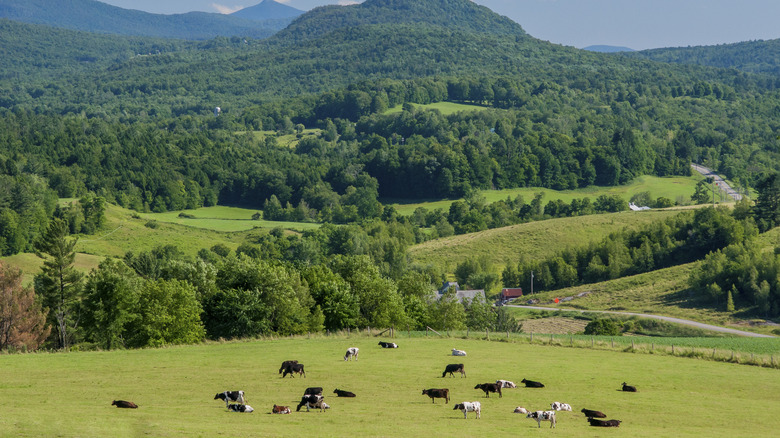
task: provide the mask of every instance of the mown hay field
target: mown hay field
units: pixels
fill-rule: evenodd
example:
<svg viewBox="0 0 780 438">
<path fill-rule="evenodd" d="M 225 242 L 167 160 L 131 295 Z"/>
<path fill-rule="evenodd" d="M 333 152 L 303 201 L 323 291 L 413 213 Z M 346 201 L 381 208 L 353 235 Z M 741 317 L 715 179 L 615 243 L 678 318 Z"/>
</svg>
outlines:
<svg viewBox="0 0 780 438">
<path fill-rule="evenodd" d="M 208 437 L 219 436 L 367 436 L 388 437 L 429 436 L 486 436 L 549 435 L 572 437 L 618 436 L 627 437 L 700 437 L 773 436 L 780 427 L 780 370 L 675 357 L 465 339 L 406 338 L 399 332 L 398 349 L 380 349 L 376 337 L 342 336 L 248 341 L 128 351 L 0 355 L 0 436 L 15 436 Z M 269 415 L 272 404 L 293 406 L 293 411 L 305 387 L 322 386 L 331 409 L 326 413 L 297 411 L 289 415 Z M 511 412 L 517 405 L 532 409 L 546 409 L 553 400 L 571 404 L 576 411 L 559 413 L 557 429 L 537 428 L 536 422 Z M 523 377 L 544 382 L 546 389 L 507 389 L 502 397 L 484 398 L 483 392 L 473 389 L 476 384 L 503 379 L 519 382 Z M 213 398 L 218 391 L 243 389 L 254 414 L 227 413 L 224 403 Z M 598 409 L 624 422 L 618 430 L 590 428 L 580 412 L 581 408 Z M 281 378 L 277 372 L 281 361 L 294 358 L 305 364 L 307 378 Z M 452 409 L 454 402 L 481 401 L 483 417 L 479 420 Z M 449 388 L 453 399 L 449 404 L 420 395 L 423 388 Z M 464 363 L 468 377 L 441 378 L 441 372 L 448 363 Z M 113 399 L 132 400 L 141 407 L 135 411 L 111 407 Z M 345 362 L 342 355 L 350 345 L 362 349 L 358 361 Z M 335 387 L 357 393 L 354 399 L 336 398 L 332 393 Z M 623 380 L 639 387 L 639 393 L 624 393 L 617 390 Z M 467 350 L 466 358 L 449 356 L 452 347 Z"/>
</svg>

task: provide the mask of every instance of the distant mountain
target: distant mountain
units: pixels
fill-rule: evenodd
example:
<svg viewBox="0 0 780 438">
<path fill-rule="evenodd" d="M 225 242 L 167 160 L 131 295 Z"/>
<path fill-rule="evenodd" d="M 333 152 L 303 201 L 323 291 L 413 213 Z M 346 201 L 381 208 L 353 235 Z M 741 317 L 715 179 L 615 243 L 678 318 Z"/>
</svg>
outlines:
<svg viewBox="0 0 780 438">
<path fill-rule="evenodd" d="M 285 5 L 274 0 L 264 0 L 256 5 L 245 8 L 231 14 L 232 16 L 244 19 L 256 21 L 260 21 L 272 19 L 293 19 L 305 13 L 304 11 Z"/>
<path fill-rule="evenodd" d="M 296 40 L 319 37 L 339 29 L 378 24 L 420 24 L 446 28 L 453 31 L 475 32 L 485 34 L 525 36 L 525 32 L 521 26 L 505 16 L 501 16 L 486 7 L 477 5 L 469 0 L 367 0 L 363 3 L 349 6 L 325 6 L 316 8 L 298 18 L 287 28 L 278 34 L 279 39 Z"/>
<path fill-rule="evenodd" d="M 236 36 L 256 38 L 265 38 L 275 33 L 289 24 L 291 18 L 260 21 L 253 21 L 222 14 L 199 12 L 169 15 L 153 14 L 135 10 L 124 9 L 93 0 L 0 0 L 0 17 L 22 22 L 48 25 L 56 27 L 106 34 L 160 37 L 197 40 L 213 38 L 217 36 Z"/>
<path fill-rule="evenodd" d="M 627 47 L 604 45 L 591 45 L 582 49 L 585 50 L 595 52 L 605 53 L 628 52 L 632 52 L 635 50 Z"/>
<path fill-rule="evenodd" d="M 780 76 L 780 39 L 761 40 L 719 45 L 653 49 L 631 53 L 632 56 L 668 63 L 687 64 L 693 64 L 724 68 L 730 68 L 753 73 L 763 73 Z"/>
</svg>

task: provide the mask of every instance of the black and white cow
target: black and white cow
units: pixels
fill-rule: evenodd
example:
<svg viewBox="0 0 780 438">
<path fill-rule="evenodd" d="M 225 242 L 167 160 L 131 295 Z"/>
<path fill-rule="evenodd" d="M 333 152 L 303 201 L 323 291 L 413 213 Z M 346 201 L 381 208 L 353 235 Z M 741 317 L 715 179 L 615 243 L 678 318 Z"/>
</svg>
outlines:
<svg viewBox="0 0 780 438">
<path fill-rule="evenodd" d="M 556 402 L 558 401 L 551 403 L 551 409 L 557 411 L 572 411 L 572 407 L 568 404 L 566 403 Z"/>
<path fill-rule="evenodd" d="M 534 412 L 530 412 L 527 414 L 527 418 L 531 418 L 536 420 L 540 429 L 541 426 L 541 421 L 549 421 L 551 424 L 551 428 L 556 427 L 556 415 L 555 411 L 536 411 Z"/>
<path fill-rule="evenodd" d="M 516 388 L 516 384 L 513 382 L 506 380 L 497 380 L 496 383 L 501 385 L 503 389 L 504 388 Z"/>
<path fill-rule="evenodd" d="M 304 364 L 298 363 L 288 364 L 286 368 L 283 370 L 283 374 L 282 378 L 286 377 L 289 373 L 294 379 L 294 374 L 296 373 L 300 375 L 306 376 L 304 369 Z"/>
<path fill-rule="evenodd" d="M 358 360 L 359 348 L 355 347 L 351 347 L 349 348 L 348 348 L 344 357 L 345 362 L 346 361 L 353 357 L 356 362 Z"/>
<path fill-rule="evenodd" d="M 532 388 L 543 388 L 545 387 L 542 383 L 525 379 L 524 379 L 520 382 L 525 384 L 525 387 Z"/>
<path fill-rule="evenodd" d="M 479 384 L 474 387 L 474 389 L 480 389 L 484 391 L 486 398 L 489 398 L 489 393 L 493 392 L 494 393 L 498 392 L 500 398 L 502 397 L 501 384 L 495 383 L 482 383 L 484 384 Z"/>
<path fill-rule="evenodd" d="M 324 402 L 324 397 L 321 395 L 304 395 L 301 400 L 296 409 L 296 412 L 300 411 L 301 407 L 306 407 L 307 413 L 310 409 L 318 409 L 322 412 L 326 409 L 328 409 L 331 407 Z"/>
<path fill-rule="evenodd" d="M 246 413 L 250 413 L 254 411 L 254 410 L 251 406 L 244 404 L 230 404 L 226 407 L 229 411 Z"/>
<path fill-rule="evenodd" d="M 247 402 L 245 402 L 244 391 L 238 390 L 240 391 L 226 391 L 221 393 L 217 393 L 214 398 L 214 400 L 220 399 L 225 401 L 227 408 L 231 402 L 236 402 L 243 405 Z"/>
<path fill-rule="evenodd" d="M 619 427 L 621 421 L 612 419 L 613 420 L 601 420 L 593 418 L 589 418 L 588 420 L 591 426 L 600 427 Z"/>
<path fill-rule="evenodd" d="M 464 418 L 467 418 L 467 412 L 475 412 L 477 419 L 481 418 L 481 406 L 480 402 L 477 401 L 473 402 L 463 402 L 455 405 L 453 410 L 460 410 L 464 413 Z"/>
<path fill-rule="evenodd" d="M 305 390 L 304 395 L 322 395 L 323 391 L 323 387 L 310 387 Z"/>
<path fill-rule="evenodd" d="M 467 356 L 467 354 L 464 350 L 460 350 L 453 348 L 452 351 L 452 356 Z"/>
<path fill-rule="evenodd" d="M 462 377 L 466 377 L 465 369 L 464 364 L 448 364 L 445 369 L 446 370 L 442 373 L 442 377 L 445 377 L 448 372 L 452 378 L 454 376 L 453 372 L 457 372 L 461 373 Z"/>
<path fill-rule="evenodd" d="M 445 398 L 445 404 L 447 404 L 449 400 L 449 388 L 443 388 L 439 389 L 435 388 L 429 389 L 422 389 L 422 395 L 428 395 L 431 399 L 433 404 L 435 402 L 435 398 Z"/>
<path fill-rule="evenodd" d="M 384 348 L 398 348 L 398 345 L 392 342 L 387 342 L 379 341 L 378 345 L 382 346 Z"/>
</svg>

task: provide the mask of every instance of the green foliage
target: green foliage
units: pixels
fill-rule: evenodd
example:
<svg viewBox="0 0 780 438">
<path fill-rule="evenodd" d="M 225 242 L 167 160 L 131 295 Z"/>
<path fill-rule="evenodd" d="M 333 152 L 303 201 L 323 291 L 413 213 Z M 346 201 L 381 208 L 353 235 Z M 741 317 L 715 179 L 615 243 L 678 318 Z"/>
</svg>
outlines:
<svg viewBox="0 0 780 438">
<path fill-rule="evenodd" d="M 129 328 L 134 319 L 138 317 L 138 297 L 141 284 L 140 280 L 134 272 L 121 260 L 107 258 L 94 270 L 88 275 L 84 287 L 80 310 L 81 324 L 84 331 L 85 339 L 96 344 L 102 348 L 109 349 L 126 346 L 126 341 L 131 335 Z"/>
<path fill-rule="evenodd" d="M 137 316 L 130 323 L 126 342 L 129 347 L 137 348 L 150 346 L 157 347 L 165 345 L 188 344 L 199 342 L 204 339 L 206 333 L 200 318 L 202 309 L 197 297 L 195 288 L 188 283 L 177 280 L 149 280 L 137 291 L 138 299 Z"/>
<path fill-rule="evenodd" d="M 760 231 L 764 232 L 780 224 L 780 175 L 773 173 L 765 177 L 757 184 L 758 198 L 754 207 L 754 215 Z"/>
<path fill-rule="evenodd" d="M 622 336 L 622 327 L 620 323 L 612 319 L 600 318 L 601 319 L 596 319 L 587 324 L 584 333 L 587 335 L 616 336 Z"/>
<path fill-rule="evenodd" d="M 706 180 L 702 180 L 697 183 L 694 193 L 691 196 L 691 201 L 697 204 L 704 204 L 712 202 L 712 196 L 711 181 Z"/>
</svg>

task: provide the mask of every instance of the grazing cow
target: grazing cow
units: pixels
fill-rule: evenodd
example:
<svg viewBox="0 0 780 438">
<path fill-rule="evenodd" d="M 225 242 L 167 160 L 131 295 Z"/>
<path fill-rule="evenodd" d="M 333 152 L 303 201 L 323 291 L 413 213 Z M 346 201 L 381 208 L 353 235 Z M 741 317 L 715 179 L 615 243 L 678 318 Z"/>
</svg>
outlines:
<svg viewBox="0 0 780 438">
<path fill-rule="evenodd" d="M 629 392 L 637 392 L 637 388 L 634 386 L 627 385 L 626 382 L 623 382 L 622 385 L 622 391 Z"/>
<path fill-rule="evenodd" d="M 465 356 L 468 354 L 464 351 L 453 348 L 452 351 L 452 356 Z"/>
<path fill-rule="evenodd" d="M 497 380 L 496 383 L 501 385 L 503 389 L 504 388 L 516 388 L 516 384 L 513 382 L 506 380 Z"/>
<path fill-rule="evenodd" d="M 323 387 L 310 387 L 305 390 L 304 395 L 322 395 L 323 391 Z"/>
<path fill-rule="evenodd" d="M 484 384 L 479 384 L 474 387 L 474 389 L 480 389 L 484 391 L 486 395 L 486 398 L 489 398 L 489 393 L 494 392 L 498 392 L 500 399 L 502 396 L 501 390 L 502 386 L 497 383 L 482 383 Z"/>
<path fill-rule="evenodd" d="M 382 346 L 384 348 L 398 348 L 398 345 L 394 343 L 390 342 L 387 342 L 379 341 L 378 345 Z"/>
<path fill-rule="evenodd" d="M 572 407 L 568 404 L 559 402 L 555 402 L 551 403 L 551 409 L 557 411 L 572 411 Z"/>
<path fill-rule="evenodd" d="M 305 406 L 308 412 L 310 408 L 314 409 L 318 409 L 322 412 L 326 409 L 328 409 L 331 407 L 324 402 L 324 397 L 320 395 L 304 395 L 301 400 L 296 409 L 296 412 L 300 410 L 301 407 Z"/>
<path fill-rule="evenodd" d="M 353 393 L 352 392 L 343 390 L 335 389 L 334 392 L 339 397 L 355 397 L 357 396 Z"/>
<path fill-rule="evenodd" d="M 345 362 L 346 361 L 353 357 L 354 357 L 355 361 L 357 361 L 358 360 L 359 348 L 355 347 L 352 347 L 348 348 L 344 357 Z"/>
<path fill-rule="evenodd" d="M 431 399 L 433 404 L 435 402 L 435 398 L 445 398 L 445 405 L 449 400 L 449 390 L 446 388 L 440 389 L 433 388 L 429 389 L 422 389 L 422 395 L 428 395 Z"/>
<path fill-rule="evenodd" d="M 590 426 L 603 427 L 619 427 L 621 421 L 612 419 L 613 420 L 601 420 L 593 418 L 589 418 L 588 420 L 590 424 Z"/>
<path fill-rule="evenodd" d="M 525 408 L 518 406 L 518 408 L 517 406 L 513 412 L 513 413 L 522 414 L 526 414 L 529 412 Z"/>
<path fill-rule="evenodd" d="M 464 414 L 464 418 L 467 418 L 467 412 L 476 412 L 476 418 L 481 418 L 481 404 L 477 401 L 473 402 L 466 402 L 460 403 L 455 405 L 453 410 L 457 410 L 460 409 Z"/>
<path fill-rule="evenodd" d="M 525 384 L 525 387 L 530 388 L 544 388 L 545 386 L 541 383 L 540 382 L 524 379 L 520 382 Z"/>
<path fill-rule="evenodd" d="M 230 404 L 226 407 L 229 411 L 250 413 L 254 411 L 254 410 L 251 406 L 244 404 Z"/>
<path fill-rule="evenodd" d="M 461 373 L 462 377 L 466 377 L 465 369 L 464 364 L 448 364 L 445 369 L 445 370 L 442 374 L 442 379 L 448 372 L 452 378 L 454 376 L 453 372 L 457 372 Z"/>
<path fill-rule="evenodd" d="M 605 414 L 599 411 L 595 410 L 585 409 L 583 408 L 581 411 L 586 417 L 591 418 L 606 418 Z"/>
<path fill-rule="evenodd" d="M 217 393 L 214 398 L 214 400 L 220 399 L 225 401 L 227 408 L 231 402 L 236 402 L 240 404 L 245 404 L 244 391 L 238 391 L 226 391 L 222 393 Z"/>
<path fill-rule="evenodd" d="M 283 375 L 283 379 L 288 374 L 290 374 L 294 379 L 294 374 L 297 373 L 300 375 L 303 375 L 303 377 L 307 377 L 306 376 L 304 369 L 304 364 L 296 363 L 292 364 L 289 364 L 284 370 Z"/>
<path fill-rule="evenodd" d="M 280 374 L 291 365 L 296 364 L 299 362 L 296 360 L 288 360 L 283 362 L 282 362 L 281 366 L 279 370 L 279 374 Z"/>
<path fill-rule="evenodd" d="M 280 406 L 274 405 L 272 410 L 272 414 L 290 414 L 291 410 L 289 406 Z"/>
<path fill-rule="evenodd" d="M 549 421 L 551 424 L 551 428 L 556 427 L 556 415 L 555 411 L 536 411 L 534 412 L 530 412 L 527 414 L 527 418 L 531 418 L 536 420 L 540 429 L 541 426 L 541 421 Z"/>
<path fill-rule="evenodd" d="M 135 409 L 139 407 L 134 403 L 129 401 L 121 400 L 115 400 L 112 402 L 112 406 L 116 406 L 119 408 L 130 408 Z"/>
</svg>

